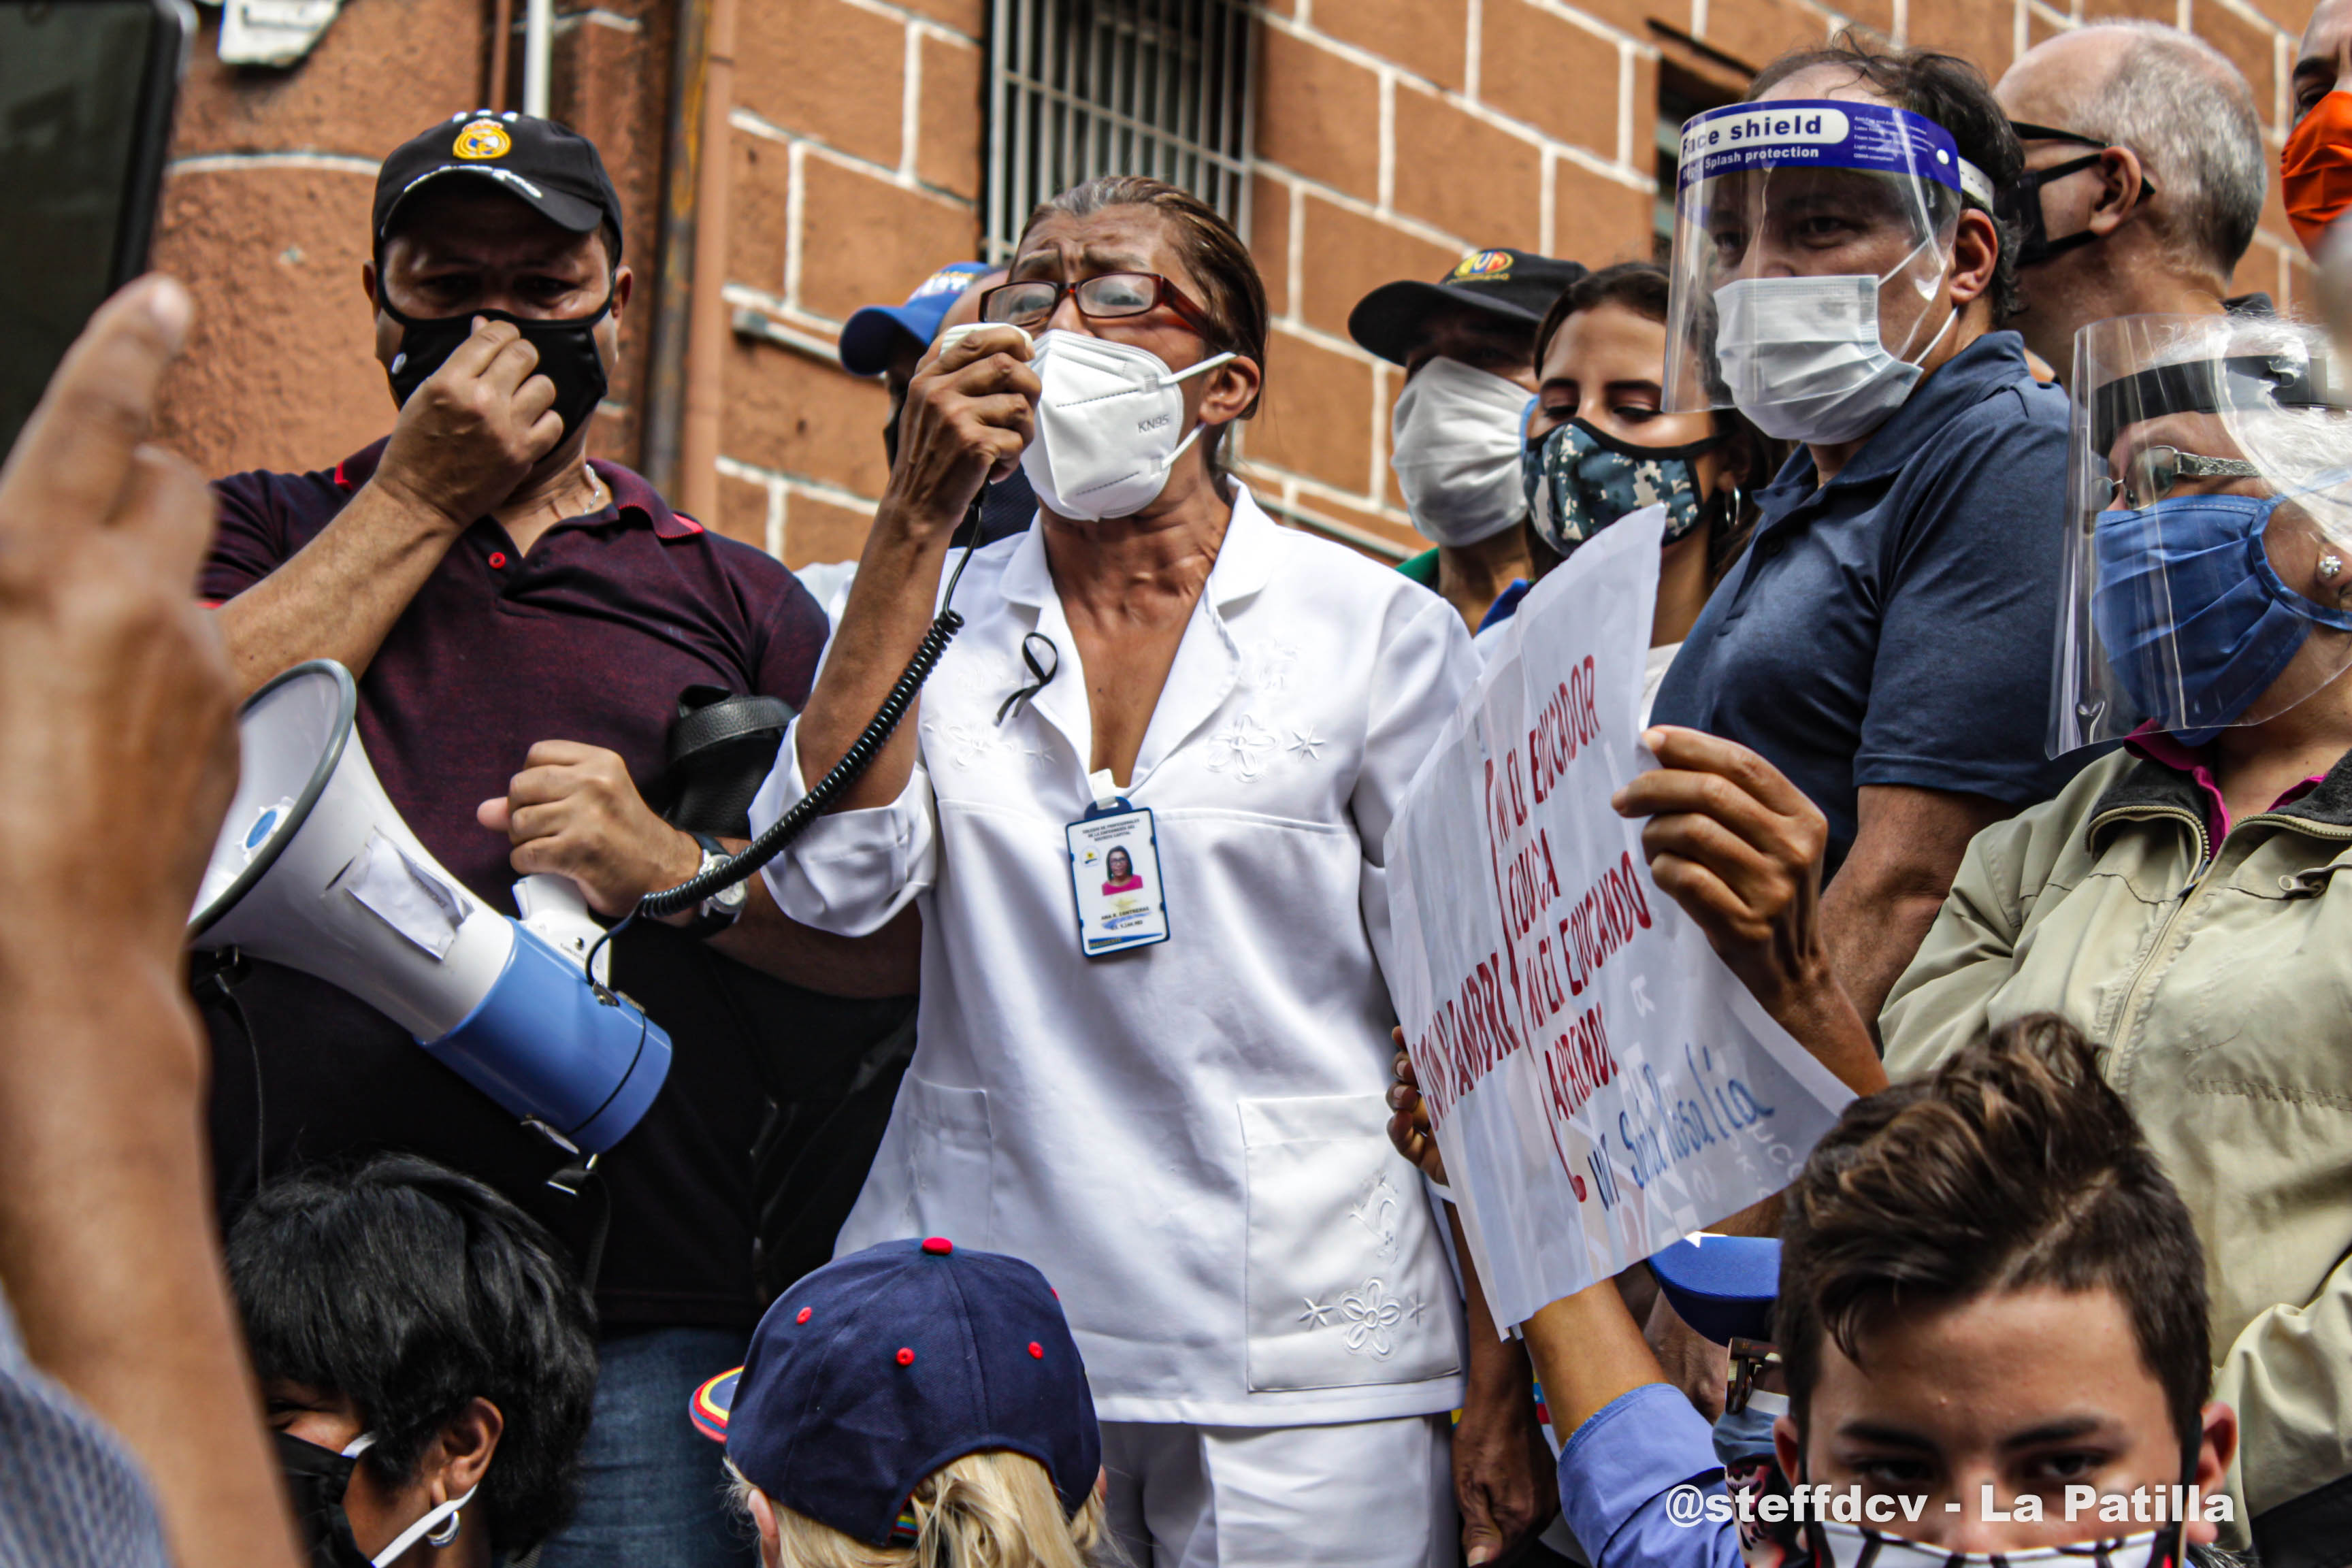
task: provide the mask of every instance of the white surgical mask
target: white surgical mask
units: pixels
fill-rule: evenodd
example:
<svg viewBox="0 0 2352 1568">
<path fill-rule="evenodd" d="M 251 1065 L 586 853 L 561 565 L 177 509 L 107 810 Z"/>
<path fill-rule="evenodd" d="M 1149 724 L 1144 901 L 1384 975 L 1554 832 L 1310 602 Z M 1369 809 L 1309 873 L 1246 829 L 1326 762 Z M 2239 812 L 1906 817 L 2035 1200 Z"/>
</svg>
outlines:
<svg viewBox="0 0 2352 1568">
<path fill-rule="evenodd" d="M 446 1533 L 439 1533 L 439 1527 L 457 1514 L 476 1496 L 477 1487 L 426 1511 L 370 1560 L 373 1568 L 389 1568 L 420 1539 L 432 1535 L 436 1546 L 445 1545 L 454 1538 L 456 1526 L 452 1525 Z M 363 1433 L 340 1452 L 343 1458 L 356 1458 L 375 1443 L 375 1434 Z"/>
<path fill-rule="evenodd" d="M 1520 479 L 1520 455 L 1528 395 L 1521 385 L 1443 355 L 1428 362 L 1405 385 L 1394 407 L 1391 462 L 1417 529 L 1443 545 L 1466 545 L 1512 528 L 1527 511 Z"/>
<path fill-rule="evenodd" d="M 1178 374 L 1148 350 L 1118 342 L 1055 329 L 1039 334 L 1029 363 L 1043 384 L 1036 408 L 1036 434 L 1022 456 L 1022 468 L 1043 507 L 1063 518 L 1092 521 L 1132 515 L 1160 496 L 1175 459 L 1198 436 L 1200 426 L 1185 424 L 1181 382 L 1235 357 L 1232 353 L 1218 353 Z"/>
<path fill-rule="evenodd" d="M 1907 267 L 1925 244 L 1884 276 L 1851 275 L 1738 279 L 1716 289 L 1718 366 L 1738 410 L 1769 437 L 1824 446 L 1853 440 L 1872 431 L 1906 401 L 1924 374 L 1918 363 L 1898 357 L 1883 344 L 1878 320 L 1880 286 Z M 1931 353 L 1958 316 L 1956 308 L 1918 357 Z"/>
</svg>

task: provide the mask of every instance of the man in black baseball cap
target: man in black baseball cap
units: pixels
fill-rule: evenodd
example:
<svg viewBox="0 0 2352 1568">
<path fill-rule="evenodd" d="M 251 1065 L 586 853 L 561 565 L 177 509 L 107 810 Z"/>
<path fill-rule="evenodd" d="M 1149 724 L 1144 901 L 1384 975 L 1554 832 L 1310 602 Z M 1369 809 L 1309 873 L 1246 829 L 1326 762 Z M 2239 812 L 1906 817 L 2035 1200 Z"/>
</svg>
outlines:
<svg viewBox="0 0 2352 1568">
<path fill-rule="evenodd" d="M 1407 371 L 1392 426 L 1391 462 L 1416 528 L 1437 545 L 1401 568 L 1454 604 L 1475 632 L 1512 582 L 1529 574 L 1517 468 L 1525 404 L 1536 392 L 1533 333 L 1555 298 L 1587 270 L 1580 265 L 1506 247 L 1468 251 L 1439 281 L 1397 280 L 1374 289 L 1352 310 L 1347 326 L 1356 343 Z"/>
<path fill-rule="evenodd" d="M 674 511 L 641 476 L 586 452 L 632 291 L 622 208 L 592 143 L 552 121 L 485 110 L 445 121 L 390 153 L 381 169 L 363 282 L 396 413 L 387 437 L 313 473 L 243 473 L 217 482 L 222 521 L 201 584 L 247 689 L 307 658 L 337 658 L 358 678 L 358 732 L 391 802 L 429 851 L 480 900 L 506 913 L 519 874 L 562 874 L 608 920 L 697 872 L 741 826 L 672 826 L 647 802 L 677 796 L 667 748 L 675 715 L 716 693 L 804 703 L 827 630 L 823 612 L 780 562 Z M 772 1100 L 830 1079 L 845 1006 L 745 968 L 748 960 L 829 992 L 887 997 L 914 990 L 914 956 L 817 937 L 782 920 L 756 878 L 670 923 L 637 919 L 612 941 L 611 977 L 670 1033 L 677 1054 L 663 1093 L 578 1199 L 550 1186 L 574 1157 L 520 1125 L 425 1053 L 391 1018 L 325 981 L 262 963 L 205 1008 L 215 1048 L 211 1117 L 222 1218 L 231 1220 L 265 1174 L 385 1151 L 424 1155 L 488 1183 L 589 1258 L 605 1214 L 597 1297 L 600 1372 L 583 1462 L 593 1478 L 577 1518 L 541 1549 L 545 1568 L 742 1568 L 751 1556 L 723 1510 L 716 1458 L 676 1427 L 676 1390 L 741 1360 L 761 1304 L 756 1282 L 761 1208 L 751 1157 Z"/>
</svg>

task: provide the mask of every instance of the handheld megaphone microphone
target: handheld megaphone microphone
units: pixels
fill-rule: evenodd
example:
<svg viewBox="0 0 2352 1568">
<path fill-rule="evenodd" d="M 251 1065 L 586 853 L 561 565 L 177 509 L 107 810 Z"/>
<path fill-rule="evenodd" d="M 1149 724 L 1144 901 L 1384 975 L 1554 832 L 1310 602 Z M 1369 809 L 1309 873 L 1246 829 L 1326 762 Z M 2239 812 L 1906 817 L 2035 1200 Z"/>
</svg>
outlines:
<svg viewBox="0 0 2352 1568">
<path fill-rule="evenodd" d="M 356 689 L 347 669 L 332 660 L 313 660 L 277 676 L 245 703 L 239 717 L 242 777 L 201 885 L 189 930 L 194 948 L 231 949 L 304 972 L 349 992 L 407 1028 L 427 1052 L 509 1111 L 580 1150 L 599 1154 L 619 1141 L 650 1107 L 669 1069 L 672 1047 L 666 1032 L 584 967 L 601 931 L 573 884 L 562 877 L 530 877 L 517 887 L 520 922 L 484 906 L 424 849 L 387 798 L 354 731 Z"/>
</svg>

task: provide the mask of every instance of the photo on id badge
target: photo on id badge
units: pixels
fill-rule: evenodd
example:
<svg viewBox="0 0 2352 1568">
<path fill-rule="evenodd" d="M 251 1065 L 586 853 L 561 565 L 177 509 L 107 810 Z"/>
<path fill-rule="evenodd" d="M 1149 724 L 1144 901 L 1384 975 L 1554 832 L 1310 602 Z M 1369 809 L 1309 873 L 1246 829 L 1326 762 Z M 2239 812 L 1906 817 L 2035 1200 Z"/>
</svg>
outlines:
<svg viewBox="0 0 2352 1568">
<path fill-rule="evenodd" d="M 1121 802 L 1108 809 L 1097 807 L 1066 829 L 1082 952 L 1092 958 L 1164 942 L 1170 935 L 1161 887 L 1152 812 Z"/>
</svg>

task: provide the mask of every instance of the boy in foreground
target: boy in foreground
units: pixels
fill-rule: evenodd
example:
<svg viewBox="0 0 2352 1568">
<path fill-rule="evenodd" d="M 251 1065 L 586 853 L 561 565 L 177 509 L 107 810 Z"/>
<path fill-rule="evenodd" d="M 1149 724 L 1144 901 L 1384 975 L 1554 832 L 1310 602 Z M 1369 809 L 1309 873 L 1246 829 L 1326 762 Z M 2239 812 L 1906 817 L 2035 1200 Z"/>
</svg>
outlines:
<svg viewBox="0 0 2352 1568">
<path fill-rule="evenodd" d="M 1611 1280 L 1549 1305 L 1522 1326 L 1555 1423 L 1569 1434 L 1559 1470 L 1563 1512 L 1601 1568 L 1738 1568 L 1745 1511 L 1749 1562 L 1796 1568 L 1898 1568 L 2070 1544 L 2069 1559 L 2116 1568 L 2179 1563 L 2185 1546 L 2211 1543 L 2229 1503 L 2223 1482 L 2237 1438 L 2234 1413 L 2209 1401 L 2204 1261 L 2187 1211 L 2078 1032 L 2048 1015 L 2021 1021 L 1961 1051 L 1934 1075 L 1853 1103 L 1787 1192 L 1776 1331 L 1790 1406 L 1773 1426 L 1780 1487 L 1735 1500 L 1726 1492 L 1707 1424 L 1665 1377 Z M 1398 1142 L 1433 1168 L 1434 1144 L 1407 1130 Z M 1804 1492 L 1802 1520 L 1751 1517 L 1786 1510 Z M 1817 1519 L 1826 1486 L 1832 1520 Z"/>
</svg>

